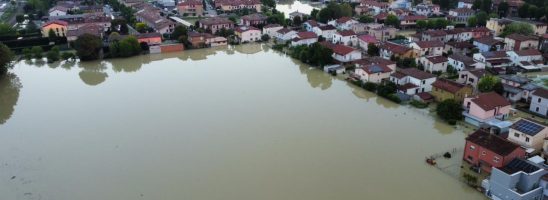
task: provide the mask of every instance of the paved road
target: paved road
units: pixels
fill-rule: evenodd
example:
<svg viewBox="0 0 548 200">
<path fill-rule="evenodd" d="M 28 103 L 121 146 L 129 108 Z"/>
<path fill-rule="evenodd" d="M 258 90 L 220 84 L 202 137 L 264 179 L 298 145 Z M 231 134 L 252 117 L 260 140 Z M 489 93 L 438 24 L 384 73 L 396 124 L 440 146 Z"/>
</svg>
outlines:
<svg viewBox="0 0 548 200">
<path fill-rule="evenodd" d="M 211 16 L 212 17 L 217 16 L 217 13 L 215 9 L 214 5 L 211 0 L 204 0 L 206 5 L 206 10 L 207 16 Z"/>
</svg>

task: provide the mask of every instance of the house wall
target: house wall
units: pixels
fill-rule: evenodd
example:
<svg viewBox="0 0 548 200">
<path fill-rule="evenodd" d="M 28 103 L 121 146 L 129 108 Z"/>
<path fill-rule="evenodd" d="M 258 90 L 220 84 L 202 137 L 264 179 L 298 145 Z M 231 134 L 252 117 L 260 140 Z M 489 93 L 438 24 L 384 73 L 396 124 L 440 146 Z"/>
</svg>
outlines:
<svg viewBox="0 0 548 200">
<path fill-rule="evenodd" d="M 63 16 L 67 15 L 67 13 L 63 11 L 57 10 L 55 10 L 51 12 L 50 11 L 49 16 Z"/>
<path fill-rule="evenodd" d="M 496 168 L 492 170 L 491 175 L 489 179 L 489 184 L 488 193 L 490 197 L 494 199 L 509 200 L 523 200 L 538 199 L 542 199 L 543 193 L 543 189 L 539 185 L 540 178 L 545 174 L 546 174 L 546 170 L 534 172 L 530 174 L 520 172 L 513 174 L 508 174 Z M 517 187 L 523 187 L 528 192 L 520 195 L 513 190 Z"/>
<path fill-rule="evenodd" d="M 67 31 L 67 27 L 59 24 L 50 24 L 50 25 L 43 27 L 42 28 L 42 36 L 44 37 L 48 37 L 48 36 L 50 29 L 54 31 L 55 32 L 57 36 L 64 37 L 66 36 Z"/>
<path fill-rule="evenodd" d="M 473 165 L 481 165 L 481 169 L 486 172 L 490 173 L 493 167 L 497 168 L 502 167 L 509 163 L 512 159 L 517 158 L 525 158 L 525 151 L 521 148 L 517 148 L 509 154 L 505 156 L 500 155 L 492 151 L 474 143 L 466 140 L 465 147 L 463 156 L 463 160 Z M 498 137 L 496 136 L 493 135 L 493 137 Z"/>
<path fill-rule="evenodd" d="M 432 90 L 432 83 L 435 82 L 436 78 L 435 77 L 433 78 L 423 80 L 417 79 L 413 77 L 409 77 L 409 83 L 419 86 L 418 91 L 416 91 L 413 93 L 411 94 L 415 94 L 425 92 L 431 92 Z"/>
<path fill-rule="evenodd" d="M 544 140 L 544 138 L 548 136 L 548 128 L 546 128 L 534 136 L 529 135 L 511 128 L 509 131 L 508 137 L 507 139 L 521 146 L 528 148 L 532 148 L 536 150 L 536 151 L 540 151 L 543 146 Z"/>
<path fill-rule="evenodd" d="M 379 84 L 380 83 L 385 79 L 389 79 L 390 78 L 390 74 L 389 72 L 385 73 L 376 73 L 370 74 L 366 73 L 363 69 L 359 68 L 358 67 L 355 71 L 355 74 L 359 76 L 361 81 L 366 82 L 370 82 Z"/>
<path fill-rule="evenodd" d="M 509 113 L 510 113 L 511 106 L 510 105 L 502 107 L 499 107 L 496 109 L 485 111 L 479 106 L 473 102 L 472 103 L 472 98 L 465 98 L 464 101 L 464 107 L 467 107 L 468 104 L 470 104 L 468 111 L 469 114 L 477 118 L 484 120 L 492 118 L 499 115 L 504 115 L 504 118 L 507 118 Z M 494 111 L 497 110 L 497 112 Z"/>
<path fill-rule="evenodd" d="M 361 52 L 356 50 L 348 54 L 344 55 L 339 55 L 334 53 L 332 56 L 334 59 L 340 62 L 342 62 L 344 63 L 353 61 L 358 60 L 362 58 Z"/>
<path fill-rule="evenodd" d="M 138 39 L 138 43 L 145 42 L 149 45 L 158 45 L 162 43 L 162 41 L 161 37 L 155 37 L 151 38 L 142 38 Z"/>
<path fill-rule="evenodd" d="M 281 29 L 284 28 L 280 26 L 280 27 L 264 28 L 263 29 L 262 35 L 263 34 L 264 36 L 264 34 L 268 35 L 272 38 L 274 38 L 276 36 L 276 32 Z"/>
<path fill-rule="evenodd" d="M 530 107 L 530 111 L 534 112 L 543 116 L 548 117 L 548 99 L 540 97 L 541 96 L 531 95 L 532 96 L 531 101 Z"/>
<path fill-rule="evenodd" d="M 241 32 L 236 32 L 236 35 L 240 38 L 241 42 L 252 42 L 261 40 L 261 32 L 258 30 L 247 30 L 249 31 Z"/>
</svg>

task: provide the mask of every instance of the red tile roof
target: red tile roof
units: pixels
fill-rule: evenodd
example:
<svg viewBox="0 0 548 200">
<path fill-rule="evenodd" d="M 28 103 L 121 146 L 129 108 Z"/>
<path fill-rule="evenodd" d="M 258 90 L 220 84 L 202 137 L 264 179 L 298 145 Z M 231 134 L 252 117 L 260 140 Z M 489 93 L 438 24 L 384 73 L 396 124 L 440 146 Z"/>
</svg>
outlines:
<svg viewBox="0 0 548 200">
<path fill-rule="evenodd" d="M 42 27 L 44 27 L 48 26 L 52 24 L 56 24 L 64 26 L 68 26 L 68 23 L 66 21 L 56 20 L 52 20 L 54 21 L 50 21 L 44 24 Z"/>
<path fill-rule="evenodd" d="M 354 31 L 350 30 L 344 30 L 342 31 L 338 31 L 338 34 L 344 37 L 349 36 L 356 35 L 356 33 Z"/>
<path fill-rule="evenodd" d="M 488 93 L 484 93 L 480 94 L 475 97 L 473 97 L 472 102 L 476 104 L 484 110 L 487 111 L 495 109 L 497 107 L 502 107 L 512 105 L 505 98 L 494 92 L 490 92 Z"/>
<path fill-rule="evenodd" d="M 297 33 L 297 37 L 300 39 L 308 39 L 317 38 L 317 36 L 314 32 L 310 32 L 304 31 L 306 32 L 301 32 Z"/>
<path fill-rule="evenodd" d="M 519 56 L 538 56 L 542 55 L 541 52 L 535 49 L 526 49 L 528 50 L 523 50 L 515 51 L 515 53 Z"/>
<path fill-rule="evenodd" d="M 543 88 L 541 88 L 537 89 L 534 93 L 533 91 L 533 95 L 539 96 L 544 98 L 547 99 L 548 99 L 548 90 Z"/>
<path fill-rule="evenodd" d="M 376 37 L 369 35 L 360 35 L 362 36 L 358 36 L 358 39 L 367 43 L 376 43 L 380 42 L 376 39 Z"/>
<path fill-rule="evenodd" d="M 412 49 L 405 46 L 404 46 L 389 42 L 384 42 L 380 47 L 381 49 L 385 49 L 396 54 L 403 54 L 407 52 Z"/>
<path fill-rule="evenodd" d="M 419 70 L 415 68 L 408 68 L 400 70 L 400 72 L 408 76 L 409 76 L 422 80 L 431 78 L 435 78 L 436 76 L 430 73 Z"/>
<path fill-rule="evenodd" d="M 420 41 L 415 43 L 421 48 L 426 48 L 439 47 L 443 47 L 444 45 L 444 43 L 440 41 L 437 40 L 433 41 Z"/>
<path fill-rule="evenodd" d="M 431 85 L 434 87 L 454 94 L 455 93 L 456 93 L 463 88 L 466 87 L 464 84 L 461 84 L 450 80 L 444 79 L 438 79 Z"/>
<path fill-rule="evenodd" d="M 506 38 L 518 41 L 537 40 L 539 39 L 535 36 L 528 36 L 520 34 L 513 33 L 515 34 L 511 34 L 506 37 Z"/>
<path fill-rule="evenodd" d="M 433 56 L 425 58 L 432 63 L 435 64 L 446 62 L 449 60 L 446 57 L 442 56 Z"/>
<path fill-rule="evenodd" d="M 354 48 L 339 44 L 334 44 L 327 42 L 323 41 L 325 42 L 321 42 L 320 44 L 326 47 L 331 49 L 333 52 L 334 53 L 340 55 L 346 55 L 354 51 L 357 51 Z"/>
<path fill-rule="evenodd" d="M 501 156 L 505 156 L 511 153 L 520 147 L 520 146 L 509 141 L 505 139 L 480 129 L 478 129 L 473 133 L 469 135 L 466 139 L 466 141 L 473 143 L 489 150 Z"/>
</svg>

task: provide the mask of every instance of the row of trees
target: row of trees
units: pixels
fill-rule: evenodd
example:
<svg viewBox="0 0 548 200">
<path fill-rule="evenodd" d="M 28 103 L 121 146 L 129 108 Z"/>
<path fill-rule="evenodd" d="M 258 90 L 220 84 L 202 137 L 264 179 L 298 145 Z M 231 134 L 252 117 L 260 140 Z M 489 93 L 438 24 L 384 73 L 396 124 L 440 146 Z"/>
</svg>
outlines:
<svg viewBox="0 0 548 200">
<path fill-rule="evenodd" d="M 337 19 L 341 17 L 351 17 L 353 14 L 353 9 L 351 5 L 347 3 L 340 4 L 338 3 L 332 2 L 327 5 L 327 6 L 320 10 L 313 10 L 310 15 L 318 21 L 323 23 L 327 23 L 328 21 L 333 19 Z"/>
<path fill-rule="evenodd" d="M 437 18 L 439 19 L 420 20 L 418 20 L 416 24 L 417 28 L 422 30 L 431 29 L 445 29 L 447 26 L 451 24 L 448 20 L 441 18 Z"/>
<path fill-rule="evenodd" d="M 141 44 L 138 41 L 136 37 L 132 36 L 126 37 L 122 39 L 121 40 L 119 37 L 115 37 L 120 35 L 116 32 L 112 32 L 109 38 L 109 53 L 110 57 L 128 57 L 140 54 L 142 50 Z"/>
<path fill-rule="evenodd" d="M 290 48 L 292 57 L 301 61 L 305 63 L 317 66 L 324 66 L 333 62 L 333 58 L 330 56 L 334 53 L 333 52 L 332 50 L 324 46 L 323 46 L 319 43 L 315 43 L 309 46 L 303 45 Z"/>
<path fill-rule="evenodd" d="M 6 46 L 2 43 L 0 41 L 0 78 L 7 74 L 8 68 L 10 68 L 12 65 L 12 61 L 13 61 L 15 57 L 12 51 Z"/>
</svg>

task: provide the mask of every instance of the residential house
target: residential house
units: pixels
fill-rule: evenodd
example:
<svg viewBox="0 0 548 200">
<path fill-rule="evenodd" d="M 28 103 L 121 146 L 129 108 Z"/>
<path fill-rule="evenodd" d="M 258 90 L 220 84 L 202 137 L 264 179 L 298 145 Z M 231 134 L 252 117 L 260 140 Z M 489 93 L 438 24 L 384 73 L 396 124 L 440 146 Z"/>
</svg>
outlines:
<svg viewBox="0 0 548 200">
<path fill-rule="evenodd" d="M 418 58 L 418 64 L 422 65 L 423 66 L 425 71 L 432 73 L 437 72 L 446 72 L 447 70 L 448 61 L 447 57 L 441 56 L 430 56 L 426 57 L 426 56 Z"/>
<path fill-rule="evenodd" d="M 420 15 L 410 15 L 408 16 L 404 16 L 400 18 L 400 26 L 406 28 L 414 27 L 416 26 L 416 22 L 420 20 L 426 20 L 427 18 L 426 16 Z"/>
<path fill-rule="evenodd" d="M 459 53 L 454 53 L 448 56 L 448 65 L 451 66 L 458 71 L 466 70 L 467 69 L 471 69 L 475 68 L 476 62 L 471 57 L 463 55 Z"/>
<path fill-rule="evenodd" d="M 422 71 L 415 68 L 405 68 L 407 69 L 402 69 L 392 74 L 390 78 L 390 81 L 395 83 L 398 87 L 398 92 L 409 95 L 413 95 L 425 92 L 430 92 L 432 89 L 432 83 L 436 81 L 436 76 L 427 72 Z"/>
<path fill-rule="evenodd" d="M 548 118 L 548 90 L 546 89 L 540 88 L 538 89 L 532 93 L 531 98 L 531 103 L 529 109 L 530 111 L 535 113 L 546 118 L 547 116 Z"/>
<path fill-rule="evenodd" d="M 445 39 L 446 42 L 454 41 L 459 42 L 470 41 L 473 37 L 473 30 L 470 28 L 452 28 L 454 29 L 449 29 L 444 31 L 448 34 L 447 35 Z"/>
<path fill-rule="evenodd" d="M 389 4 L 385 2 L 381 2 L 370 0 L 364 0 L 366 1 L 361 1 L 360 6 L 363 6 L 367 8 L 368 9 L 373 10 L 373 12 L 374 14 L 378 14 L 388 9 L 389 8 Z"/>
<path fill-rule="evenodd" d="M 531 97 L 530 94 L 539 87 L 531 83 L 531 80 L 525 77 L 517 75 L 500 75 L 499 77 L 504 88 L 503 96 L 512 102 L 516 102 L 522 100 L 529 102 Z"/>
<path fill-rule="evenodd" d="M 494 92 L 490 92 L 488 93 L 482 93 L 478 95 L 470 97 L 465 98 L 463 105 L 465 109 L 463 113 L 466 122 L 479 127 L 482 124 L 492 120 L 504 120 L 508 119 L 511 107 L 510 102 L 505 99 L 505 98 Z"/>
<path fill-rule="evenodd" d="M 284 42 L 288 41 L 292 39 L 296 36 L 297 32 L 293 30 L 287 28 L 283 28 L 276 31 L 276 32 L 275 36 L 278 41 Z"/>
<path fill-rule="evenodd" d="M 493 169 L 495 169 L 503 167 L 510 163 L 514 158 L 525 158 L 525 150 L 518 145 L 511 142 L 501 137 L 488 132 L 482 129 L 478 129 L 473 133 L 466 137 L 466 140 L 464 149 L 463 160 L 472 165 L 488 173 Z"/>
<path fill-rule="evenodd" d="M 533 21 L 517 18 L 504 18 L 500 19 L 496 18 L 492 18 L 487 21 L 486 26 L 489 30 L 493 31 L 495 35 L 499 35 L 502 33 L 506 26 L 514 22 L 519 22 L 526 23 L 532 26 L 535 35 L 540 36 L 547 33 L 547 24 L 540 22 Z"/>
<path fill-rule="evenodd" d="M 503 68 L 508 66 L 512 63 L 505 51 L 488 51 L 490 52 L 477 53 L 473 55 L 474 60 L 478 63 L 477 68 L 487 68 L 485 67 L 494 68 Z"/>
<path fill-rule="evenodd" d="M 386 80 L 390 78 L 390 74 L 394 71 L 392 69 L 384 65 L 378 64 L 374 64 L 362 65 L 356 64 L 357 66 L 354 75 L 358 77 L 358 79 L 362 81 L 363 82 L 369 82 L 379 84 L 384 80 Z"/>
<path fill-rule="evenodd" d="M 373 35 L 374 36 L 380 41 L 387 41 L 387 40 L 395 38 L 398 29 L 391 27 L 380 27 L 376 28 L 372 28 L 368 30 L 369 35 Z"/>
<path fill-rule="evenodd" d="M 481 26 L 483 27 L 475 27 L 471 29 L 472 33 L 472 37 L 476 39 L 476 38 L 480 38 L 485 37 L 492 36 L 491 34 L 491 30 L 488 29 L 488 28 Z"/>
<path fill-rule="evenodd" d="M 510 128 L 508 136 L 508 140 L 517 144 L 527 149 L 527 152 L 531 153 L 535 152 L 540 152 L 542 149 L 545 140 L 548 136 L 548 127 L 540 122 L 529 119 L 521 119 L 514 123 Z"/>
<path fill-rule="evenodd" d="M 70 46 L 70 42 L 72 42 L 78 39 L 78 37 L 79 37 L 84 34 L 89 34 L 102 38 L 104 34 L 103 27 L 99 25 L 93 24 L 88 24 L 84 26 L 83 26 L 78 29 L 72 29 L 67 31 L 66 34 L 67 42 L 68 40 Z"/>
<path fill-rule="evenodd" d="M 411 46 L 415 52 L 416 55 L 420 57 L 425 56 L 439 56 L 443 54 L 444 43 L 440 41 L 435 40 L 433 41 L 422 41 L 411 43 Z"/>
<path fill-rule="evenodd" d="M 136 36 L 139 43 L 145 43 L 149 46 L 153 46 L 160 45 L 162 42 L 162 34 L 154 32 L 155 33 L 141 33 L 137 35 Z"/>
<path fill-rule="evenodd" d="M 379 44 L 379 40 L 377 40 L 374 36 L 368 35 L 361 35 L 359 36 L 358 37 L 358 48 L 359 46 L 362 50 L 367 51 L 370 44 L 377 45 Z"/>
<path fill-rule="evenodd" d="M 379 46 L 380 52 L 380 56 L 383 58 L 387 59 L 391 59 L 392 55 L 393 57 L 402 58 L 415 58 L 416 56 L 415 52 L 411 48 L 401 45 L 387 41 L 388 42 L 384 42 Z"/>
<path fill-rule="evenodd" d="M 291 46 L 295 46 L 304 45 L 308 46 L 314 43 L 318 42 L 318 36 L 313 32 L 304 31 L 296 34 L 296 35 L 291 42 Z"/>
<path fill-rule="evenodd" d="M 541 164 L 530 162 L 532 161 L 516 158 L 501 167 L 493 167 L 490 176 L 486 179 L 482 181 L 482 185 L 485 189 L 485 193 L 490 199 L 505 200 L 537 200 L 546 199 L 546 180 L 548 180 L 547 171 Z"/>
<path fill-rule="evenodd" d="M 327 40 L 331 41 L 333 37 L 334 34 L 337 33 L 337 28 L 331 25 L 322 25 L 324 26 L 319 26 L 313 27 L 312 31 L 319 36 L 320 36 Z"/>
<path fill-rule="evenodd" d="M 185 16 L 203 16 L 204 14 L 204 10 L 203 1 L 201 0 L 186 0 L 179 2 L 177 5 L 177 9 L 180 15 Z"/>
<path fill-rule="evenodd" d="M 136 16 L 137 21 L 144 23 L 149 27 L 162 34 L 167 34 L 172 33 L 174 29 L 176 24 L 172 21 L 168 19 L 163 16 L 161 16 L 161 10 L 157 8 L 153 7 L 150 6 L 140 10 L 135 13 L 135 18 Z"/>
<path fill-rule="evenodd" d="M 331 49 L 333 52 L 332 56 L 335 61 L 341 63 L 350 63 L 350 62 L 362 59 L 362 55 L 360 51 L 351 47 L 340 44 L 334 44 L 327 42 L 322 42 L 319 44 L 321 44 L 326 47 Z"/>
<path fill-rule="evenodd" d="M 308 18 L 309 16 L 308 14 L 302 13 L 298 11 L 294 11 L 294 12 L 289 13 L 289 19 L 293 21 L 296 17 L 298 17 L 302 20 L 301 21 Z"/>
<path fill-rule="evenodd" d="M 264 25 L 267 24 L 267 19 L 268 17 L 262 14 L 258 13 L 253 13 L 255 14 L 246 15 L 241 17 L 240 21 L 240 25 L 246 26 L 250 26 L 259 27 Z"/>
<path fill-rule="evenodd" d="M 463 70 L 458 72 L 459 74 L 459 76 L 456 82 L 467 85 L 471 85 L 473 87 L 476 92 L 477 90 L 477 86 L 479 82 L 480 79 L 486 75 L 486 70 L 482 69 L 471 69 L 469 70 Z"/>
<path fill-rule="evenodd" d="M 474 0 L 459 0 L 457 6 L 457 8 L 467 8 L 471 9 L 473 5 Z"/>
<path fill-rule="evenodd" d="M 473 45 L 478 48 L 479 52 L 481 53 L 491 51 L 502 51 L 504 48 L 504 42 L 499 40 L 495 39 L 492 37 L 487 36 L 487 37 L 476 38 L 473 42 Z"/>
<path fill-rule="evenodd" d="M 264 26 L 262 30 L 262 34 L 270 36 L 270 38 L 275 38 L 276 34 L 277 31 L 283 29 L 283 26 L 282 26 L 278 24 L 270 24 L 265 26 Z"/>
<path fill-rule="evenodd" d="M 341 31 L 338 31 L 333 35 L 332 42 L 338 44 L 342 44 L 348 46 L 356 46 L 357 44 L 357 36 L 355 32 L 351 30 L 345 30 Z"/>
<path fill-rule="evenodd" d="M 446 31 L 442 30 L 427 30 L 429 31 L 422 32 L 422 37 L 421 41 L 437 41 L 446 42 L 446 38 L 447 34 Z"/>
<path fill-rule="evenodd" d="M 307 21 L 303 23 L 303 26 L 306 31 L 313 31 L 313 28 L 321 26 L 320 25 L 317 21 L 313 20 L 307 20 Z"/>
<path fill-rule="evenodd" d="M 472 86 L 459 83 L 451 80 L 445 79 L 437 79 L 432 85 L 432 89 L 431 94 L 437 102 L 441 102 L 448 99 L 453 99 L 459 102 L 463 102 L 464 98 L 472 95 L 474 90 Z"/>
<path fill-rule="evenodd" d="M 218 17 L 210 17 L 212 18 L 208 18 L 200 20 L 199 21 L 199 28 L 201 28 L 208 31 L 213 34 L 217 33 L 219 30 L 223 29 L 223 28 L 227 30 L 232 29 L 234 28 L 234 24 L 233 21 L 229 20 L 228 18 Z"/>
<path fill-rule="evenodd" d="M 341 18 L 334 20 L 329 21 L 328 24 L 334 26 L 338 29 L 343 30 L 351 30 L 354 24 L 360 23 L 358 21 L 353 19 L 349 17 L 341 17 Z"/>
<path fill-rule="evenodd" d="M 63 6 L 55 6 L 48 10 L 49 16 L 62 16 L 67 15 L 67 13 L 69 10 L 70 9 Z"/>
<path fill-rule="evenodd" d="M 535 36 L 529 36 L 518 34 L 511 34 L 506 37 L 504 41 L 506 44 L 505 50 L 511 51 L 512 50 L 516 51 L 520 50 L 531 49 L 538 49 L 539 45 L 539 39 Z"/>
<path fill-rule="evenodd" d="M 411 8 L 411 10 L 417 15 L 428 16 L 441 14 L 439 5 L 434 4 L 420 3 Z"/>
<path fill-rule="evenodd" d="M 540 69 L 545 66 L 543 60 L 544 60 L 542 55 L 541 52 L 535 49 L 526 49 L 528 50 L 508 51 L 507 54 L 514 65 L 522 68 L 528 70 Z"/>
<path fill-rule="evenodd" d="M 475 15 L 475 11 L 469 8 L 455 8 L 457 9 L 453 9 L 449 10 L 448 19 L 453 22 L 456 23 L 458 23 L 467 24 L 468 18 Z"/>
<path fill-rule="evenodd" d="M 238 41 L 242 43 L 260 41 L 261 39 L 261 30 L 252 26 L 239 26 L 233 29 L 236 36 L 238 39 Z"/>
<path fill-rule="evenodd" d="M 188 40 L 192 45 L 192 47 L 197 48 L 212 47 L 219 46 L 223 46 L 227 45 L 228 42 L 226 38 L 220 36 L 216 36 L 209 33 L 189 32 L 188 35 Z"/>
<path fill-rule="evenodd" d="M 41 30 L 43 38 L 44 37 L 48 37 L 49 35 L 50 30 L 53 30 L 55 34 L 59 37 L 66 37 L 67 34 L 68 24 L 66 21 L 56 20 L 52 21 L 50 21 L 42 25 Z"/>
<path fill-rule="evenodd" d="M 461 54 L 465 55 L 472 52 L 472 50 L 475 46 L 472 44 L 468 42 L 464 41 L 460 42 L 449 42 L 445 43 L 445 47 L 443 51 L 444 53 L 451 54 Z"/>
<path fill-rule="evenodd" d="M 216 8 L 220 9 L 221 11 L 228 12 L 232 12 L 244 9 L 253 10 L 256 12 L 261 12 L 262 4 L 260 0 L 215 0 L 214 3 Z"/>
</svg>

